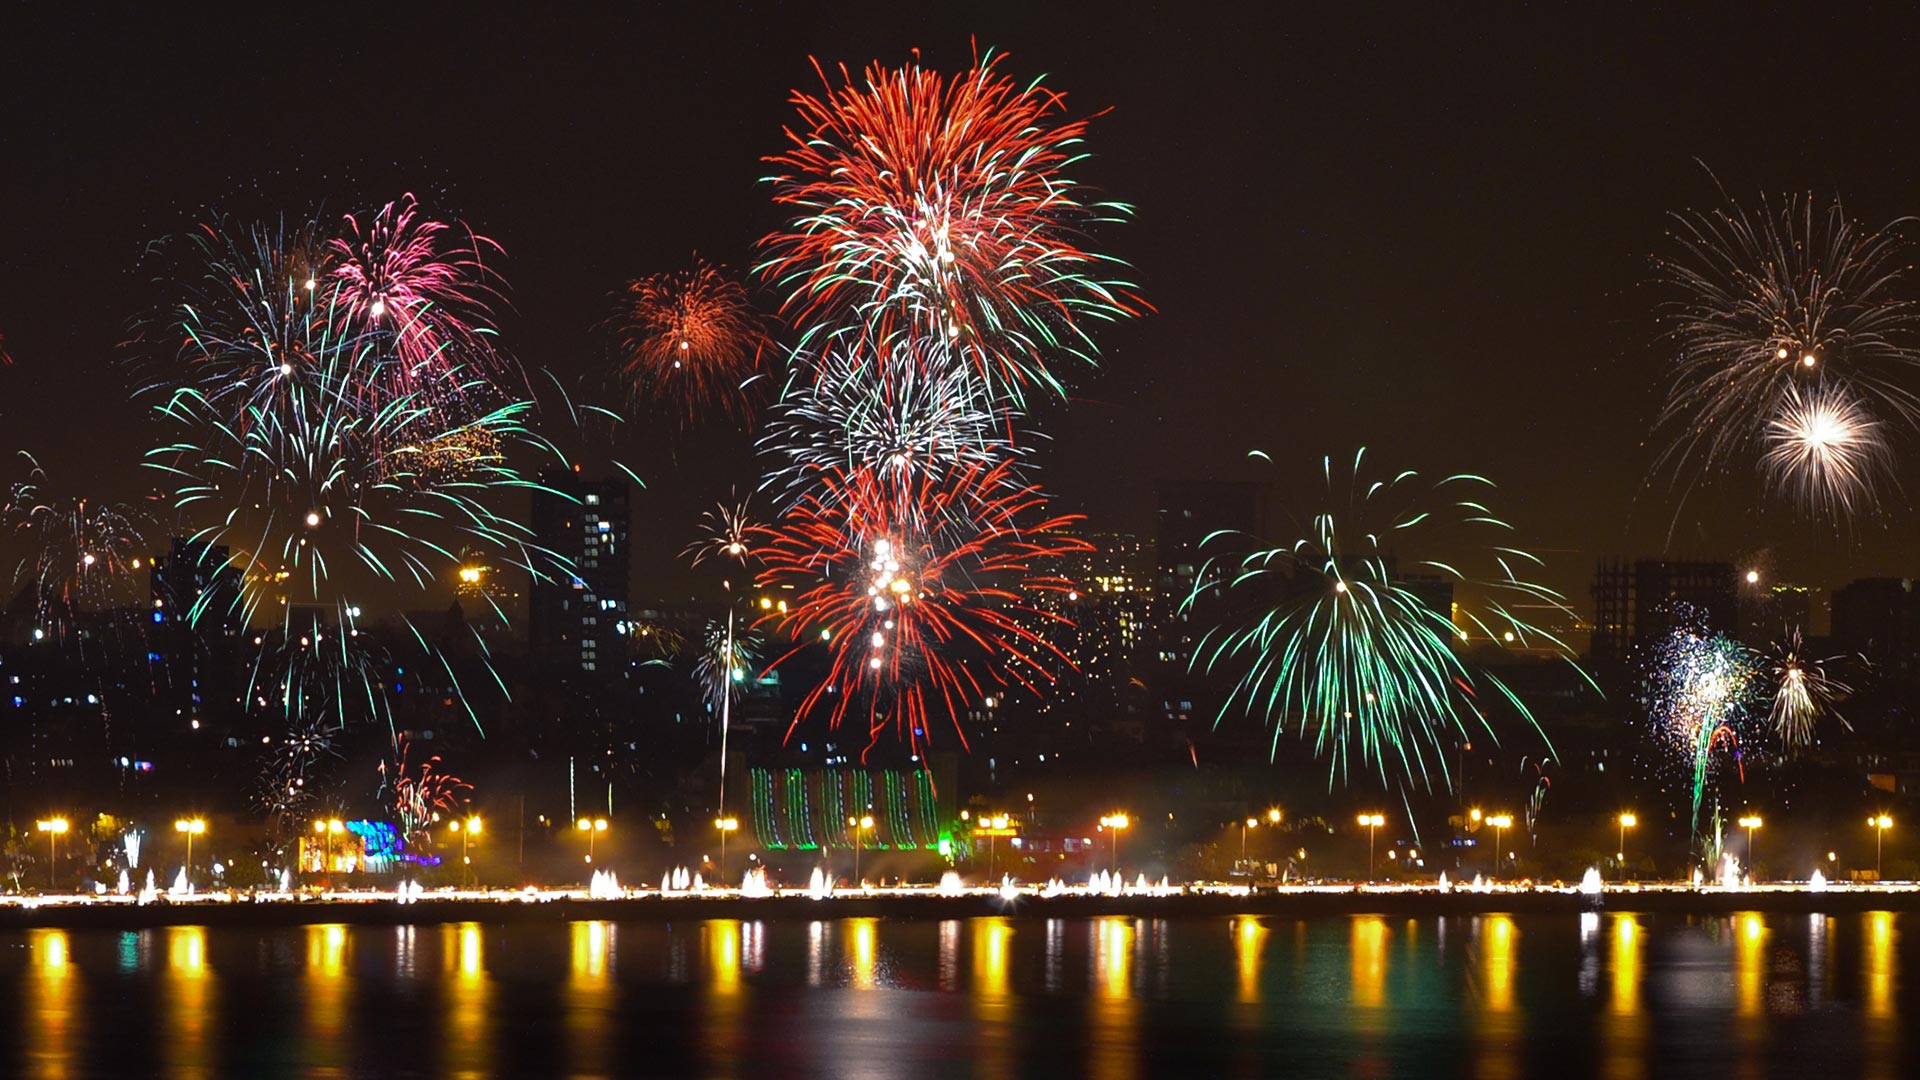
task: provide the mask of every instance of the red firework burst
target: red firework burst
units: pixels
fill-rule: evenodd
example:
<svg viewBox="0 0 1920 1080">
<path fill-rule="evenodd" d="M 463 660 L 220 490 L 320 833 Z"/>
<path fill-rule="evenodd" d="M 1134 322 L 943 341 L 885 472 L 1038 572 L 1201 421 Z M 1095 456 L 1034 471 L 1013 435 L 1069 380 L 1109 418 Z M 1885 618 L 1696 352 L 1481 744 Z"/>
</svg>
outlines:
<svg viewBox="0 0 1920 1080">
<path fill-rule="evenodd" d="M 1048 355 L 1064 351 L 1093 361 L 1087 322 L 1131 316 L 1147 308 L 1128 284 L 1108 276 L 1123 264 L 1080 247 L 1087 225 L 1126 217 L 1129 206 L 1086 200 L 1064 171 L 1081 160 L 1086 121 L 1065 119 L 1064 97 L 1035 83 L 1021 85 L 994 71 L 1002 57 L 990 56 L 951 81 L 914 63 L 896 70 L 874 63 L 858 85 L 843 65 L 837 90 L 817 64 L 825 94 L 794 93 L 802 123 L 785 131 L 792 146 L 767 160 L 777 166 L 775 202 L 797 211 L 793 224 L 761 241 L 770 256 L 758 269 L 788 292 L 781 312 L 815 328 L 843 326 L 849 316 L 869 325 L 879 337 L 937 335 L 965 349 L 988 377 L 1016 401 L 1031 384 L 1065 390 L 1047 366 Z"/>
<path fill-rule="evenodd" d="M 743 385 L 753 375 L 770 340 L 764 320 L 753 310 L 745 289 L 719 269 L 695 257 L 690 271 L 657 274 L 632 281 L 618 296 L 614 318 L 625 358 L 622 371 L 630 379 L 635 396 L 676 401 L 690 422 L 710 407 L 719 407 L 732 416 L 745 417 L 749 411 Z"/>
<path fill-rule="evenodd" d="M 340 234 L 327 242 L 327 279 L 335 291 L 330 298 L 338 332 L 386 344 L 400 392 L 412 392 L 423 386 L 442 391 L 449 375 L 463 371 L 467 379 L 504 370 L 508 362 L 492 344 L 492 303 L 501 299 L 500 277 L 486 265 L 485 253 L 502 254 L 501 246 L 461 225 L 436 220 L 423 214 L 415 197 L 409 194 L 385 206 L 364 223 L 355 215 L 345 215 Z"/>
<path fill-rule="evenodd" d="M 828 650 L 830 671 L 802 703 L 789 732 L 823 707 L 836 728 L 851 713 L 865 718 L 871 747 L 891 725 L 917 751 L 925 748 L 935 716 L 949 720 L 965 745 L 960 712 L 997 688 L 1015 684 L 1036 692 L 1071 662 L 1041 631 L 1066 620 L 1038 603 L 1048 594 L 1065 594 L 1073 587 L 1065 577 L 1043 572 L 1048 561 L 1092 548 L 1064 532 L 1078 516 L 1046 517 L 1046 500 L 1037 488 L 1016 482 L 1003 464 L 935 482 L 903 480 L 898 472 L 826 473 L 778 524 L 755 529 L 762 587 L 794 586 L 800 595 L 785 614 L 768 618 L 798 644 L 771 668 L 818 641 Z"/>
</svg>

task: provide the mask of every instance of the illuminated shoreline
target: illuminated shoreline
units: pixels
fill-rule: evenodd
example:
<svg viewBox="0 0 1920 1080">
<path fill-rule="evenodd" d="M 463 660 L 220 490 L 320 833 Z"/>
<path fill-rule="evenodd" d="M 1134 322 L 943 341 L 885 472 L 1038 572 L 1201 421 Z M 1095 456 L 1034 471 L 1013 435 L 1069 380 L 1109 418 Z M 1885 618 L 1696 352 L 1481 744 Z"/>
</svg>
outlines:
<svg viewBox="0 0 1920 1080">
<path fill-rule="evenodd" d="M 1208 884 L 1102 890 L 1058 885 L 944 889 L 931 886 L 842 889 L 826 896 L 803 888 L 749 893 L 736 888 L 669 891 L 650 888 L 592 895 L 586 887 L 509 890 L 349 891 L 316 894 L 219 892 L 141 902 L 134 896 L 0 896 L 0 930 L 40 926 L 119 928 L 172 925 L 298 925 L 321 922 L 384 925 L 465 921 L 551 923 L 587 919 L 642 922 L 692 918 L 802 920 L 868 917 L 935 919 L 993 916 L 1046 919 L 1126 915 L 1144 918 L 1208 917 L 1250 914 L 1300 918 L 1376 914 L 1431 916 L 1494 914 L 1570 914 L 1592 910 L 1707 915 L 1760 912 L 1920 911 L 1920 883 L 1837 884 L 1814 888 L 1802 883 L 1761 884 L 1736 888 L 1657 883 L 1610 886 L 1595 894 L 1570 885 L 1491 885 L 1476 887 L 1328 884 L 1272 888 Z"/>
</svg>

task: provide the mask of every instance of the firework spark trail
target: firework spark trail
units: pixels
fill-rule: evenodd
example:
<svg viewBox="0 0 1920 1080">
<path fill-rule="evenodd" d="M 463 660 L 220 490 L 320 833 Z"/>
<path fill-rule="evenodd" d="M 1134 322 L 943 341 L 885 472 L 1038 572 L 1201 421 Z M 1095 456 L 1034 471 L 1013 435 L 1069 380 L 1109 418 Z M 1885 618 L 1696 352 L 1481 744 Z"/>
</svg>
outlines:
<svg viewBox="0 0 1920 1080">
<path fill-rule="evenodd" d="M 1275 752 L 1283 730 L 1313 731 L 1316 752 L 1330 757 L 1329 784 L 1358 762 L 1387 780 L 1389 763 L 1403 776 L 1430 785 L 1432 769 L 1450 786 L 1445 749 L 1475 728 L 1494 734 L 1482 691 L 1488 689 L 1538 732 L 1526 704 L 1496 675 L 1472 668 L 1456 650 L 1455 639 L 1473 633 L 1526 648 L 1545 648 L 1571 661 L 1573 649 L 1521 613 L 1536 606 L 1571 616 L 1561 595 L 1520 575 L 1541 561 L 1511 544 L 1512 527 L 1491 514 L 1484 502 L 1493 485 L 1483 478 L 1459 473 L 1431 483 L 1412 470 L 1370 473 L 1363 448 L 1347 470 L 1322 460 L 1328 507 L 1312 516 L 1306 535 L 1285 546 L 1244 549 L 1250 538 L 1217 532 L 1203 545 L 1221 554 L 1209 555 L 1182 610 L 1220 620 L 1204 632 L 1191 660 L 1196 669 L 1235 671 L 1238 677 L 1219 716 L 1241 709 L 1273 724 Z M 1462 602 L 1459 627 L 1424 587 L 1433 582 L 1471 587 L 1486 607 L 1483 613 Z M 1246 598 L 1258 611 L 1249 618 L 1215 616 L 1209 596 L 1224 589 L 1229 608 Z"/>
<path fill-rule="evenodd" d="M 891 726 L 917 751 L 925 750 L 935 718 L 948 720 L 965 745 L 960 714 L 994 690 L 1012 684 L 1036 692 L 1072 663 L 1040 630 L 1065 619 L 1036 605 L 1037 597 L 1071 590 L 1065 578 L 1044 572 L 1048 562 L 1092 548 L 1065 533 L 1077 516 L 1046 517 L 1045 497 L 1034 487 L 1010 485 L 1003 465 L 961 479 L 912 485 L 906 497 L 894 489 L 898 482 L 867 471 L 824 474 L 781 520 L 758 530 L 755 552 L 764 564 L 758 583 L 770 589 L 791 584 L 799 594 L 787 612 L 763 616 L 799 644 L 769 667 L 776 667 L 808 643 L 821 642 L 829 654 L 829 672 L 804 700 L 788 733 L 823 707 L 835 728 L 851 714 L 866 720 L 870 749 Z M 970 534 L 955 538 L 950 527 L 929 533 L 926 521 L 972 521 Z"/>
<path fill-rule="evenodd" d="M 1727 749 L 1737 757 L 1744 733 L 1753 718 L 1760 677 L 1758 658 L 1747 648 L 1722 634 L 1703 631 L 1698 613 L 1682 609 L 1669 633 L 1653 646 L 1646 662 L 1645 703 L 1656 733 L 1682 765 L 1690 795 L 1692 832 L 1697 835 L 1707 790 L 1715 772 L 1716 750 Z"/>
<path fill-rule="evenodd" d="M 1082 162 L 1086 120 L 1066 120 L 1064 98 L 1036 82 L 1022 86 L 995 70 L 1003 58 L 991 54 L 951 81 L 914 63 L 895 70 L 875 62 L 860 83 L 842 66 L 838 88 L 816 62 L 823 93 L 792 95 L 801 122 L 787 130 L 789 148 L 767 159 L 776 168 L 774 201 L 797 214 L 788 227 L 762 240 L 768 257 L 756 270 L 787 293 L 781 311 L 805 330 L 802 348 L 861 326 L 881 342 L 899 338 L 945 340 L 964 352 L 997 400 L 1019 403 L 1033 386 L 1066 392 L 1049 364 L 1057 354 L 1095 361 L 1089 323 L 1129 317 L 1147 309 L 1128 283 L 1108 276 L 1125 264 L 1081 247 L 1087 228 L 1126 219 L 1132 210 L 1123 204 L 1088 200 L 1067 173 Z"/>
<path fill-rule="evenodd" d="M 1672 354 L 1672 375 L 1658 425 L 1670 438 L 1659 464 L 1699 476 L 1726 470 L 1771 445 L 1766 473 L 1807 509 L 1851 512 L 1886 466 L 1879 445 L 1891 420 L 1910 428 L 1920 417 L 1920 395 L 1908 387 L 1920 363 L 1920 306 L 1899 292 L 1909 270 L 1906 241 L 1890 229 L 1871 232 L 1848 219 L 1837 201 L 1824 206 L 1812 197 L 1791 197 L 1777 208 L 1764 198 L 1755 214 L 1729 199 L 1721 210 L 1674 214 L 1674 255 L 1655 259 L 1660 276 L 1676 298 L 1663 307 L 1664 342 Z M 1817 408 L 1836 424 L 1844 411 L 1847 446 L 1795 456 L 1792 444 L 1809 451 L 1807 413 Z"/>
<path fill-rule="evenodd" d="M 676 404 L 684 422 L 690 424 L 716 408 L 735 419 L 749 419 L 752 409 L 745 387 L 754 376 L 772 343 L 765 320 L 755 312 L 745 289 L 722 271 L 695 256 L 690 271 L 655 274 L 631 281 L 617 297 L 613 320 L 624 357 L 622 368 L 636 399 L 666 400 Z"/>
</svg>

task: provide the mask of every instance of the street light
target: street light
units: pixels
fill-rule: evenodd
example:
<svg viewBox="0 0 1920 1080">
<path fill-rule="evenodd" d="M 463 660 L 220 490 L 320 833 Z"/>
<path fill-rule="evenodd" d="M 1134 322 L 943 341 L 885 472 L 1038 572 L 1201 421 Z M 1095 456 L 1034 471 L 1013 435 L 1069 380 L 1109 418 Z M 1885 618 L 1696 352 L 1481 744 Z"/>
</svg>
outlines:
<svg viewBox="0 0 1920 1080">
<path fill-rule="evenodd" d="M 587 819 L 583 817 L 577 820 L 576 825 L 577 830 L 586 834 L 588 846 L 585 861 L 588 865 L 593 862 L 593 851 L 596 834 L 607 831 L 610 823 L 604 818 Z"/>
<path fill-rule="evenodd" d="M 1244 864 L 1246 860 L 1246 853 L 1247 831 L 1257 826 L 1259 820 L 1253 817 L 1249 817 L 1244 820 L 1240 833 L 1240 863 Z"/>
<path fill-rule="evenodd" d="M 468 852 L 469 838 L 482 832 L 482 822 L 478 816 L 470 816 L 463 822 L 458 819 L 453 820 L 449 827 L 451 831 L 460 835 L 462 841 L 463 881 L 470 884 L 472 879 L 471 862 Z"/>
<path fill-rule="evenodd" d="M 1619 849 L 1616 854 L 1620 872 L 1620 880 L 1624 882 L 1625 878 L 1624 855 L 1624 838 L 1626 830 L 1637 826 L 1637 816 L 1631 812 L 1623 812 L 1618 817 L 1618 823 L 1620 831 Z"/>
<path fill-rule="evenodd" d="M 864 839 L 863 834 L 874 827 L 874 819 L 867 814 L 857 818 L 849 817 L 848 824 L 856 829 L 854 846 L 856 855 L 855 880 L 856 888 L 861 884 L 860 864 Z M 1000 815 L 997 819 L 1000 828 L 1006 828 L 1006 815 Z"/>
<path fill-rule="evenodd" d="M 1747 859 L 1749 875 L 1751 875 L 1754 865 L 1754 832 L 1763 825 L 1762 817 L 1755 815 L 1747 815 L 1738 819 L 1739 826 L 1747 830 L 1748 843 L 1747 848 Z"/>
<path fill-rule="evenodd" d="M 1867 818 L 1867 826 L 1876 830 L 1876 881 L 1882 877 L 1882 857 L 1884 832 L 1892 826 L 1893 822 L 1891 816 L 1883 814 Z"/>
<path fill-rule="evenodd" d="M 1117 856 L 1117 846 L 1120 832 L 1131 826 L 1130 817 L 1124 812 L 1117 812 L 1100 818 L 1100 825 L 1111 832 L 1111 851 L 1112 873 L 1118 878 L 1119 870 Z"/>
<path fill-rule="evenodd" d="M 984 815 L 979 817 L 973 827 L 973 835 L 977 838 L 984 837 L 989 840 L 989 879 L 993 878 L 997 854 L 997 839 L 1001 836 L 1012 836 L 1017 834 L 1017 829 L 1009 816 L 1004 814 Z M 962 811 L 964 821 L 966 812 Z"/>
<path fill-rule="evenodd" d="M 69 821 L 63 817 L 56 817 L 36 821 L 36 830 L 48 834 L 49 850 L 49 885 L 50 889 L 54 886 L 55 880 L 56 851 L 55 846 L 59 837 L 67 833 L 71 827 Z"/>
<path fill-rule="evenodd" d="M 1499 865 L 1501 838 L 1503 831 L 1512 825 L 1511 815 L 1502 813 L 1485 817 L 1486 822 L 1495 829 L 1495 843 L 1494 873 L 1498 873 Z"/>
<path fill-rule="evenodd" d="M 185 872 L 188 882 L 189 892 L 191 890 L 192 845 L 194 836 L 206 833 L 206 823 L 203 819 L 195 818 L 193 819 L 178 819 L 174 824 L 176 831 L 185 835 L 187 844 Z"/>
<path fill-rule="evenodd" d="M 1367 868 L 1368 880 L 1373 881 L 1375 854 L 1375 837 L 1377 829 L 1385 824 L 1386 818 L 1380 813 L 1363 813 L 1358 816 L 1358 824 L 1369 829 L 1369 858 Z"/>
<path fill-rule="evenodd" d="M 739 826 L 738 819 L 731 817 L 716 818 L 714 824 L 720 835 L 720 843 L 718 869 L 719 880 L 722 887 L 726 885 L 725 866 L 726 843 L 729 833 L 737 830 Z"/>
</svg>

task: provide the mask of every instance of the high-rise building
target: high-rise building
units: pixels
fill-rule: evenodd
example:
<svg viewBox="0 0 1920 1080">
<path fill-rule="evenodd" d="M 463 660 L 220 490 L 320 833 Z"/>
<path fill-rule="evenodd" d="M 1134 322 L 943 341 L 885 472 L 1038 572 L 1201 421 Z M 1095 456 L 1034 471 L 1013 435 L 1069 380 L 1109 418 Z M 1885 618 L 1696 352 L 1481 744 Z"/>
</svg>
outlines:
<svg viewBox="0 0 1920 1080">
<path fill-rule="evenodd" d="M 1902 683 L 1912 680 L 1916 671 L 1916 652 L 1920 647 L 1920 596 L 1912 579 L 1872 578 L 1853 581 L 1832 594 L 1832 640 L 1838 648 L 1863 655 L 1873 662 L 1882 677 Z"/>
<path fill-rule="evenodd" d="M 531 501 L 534 543 L 554 557 L 555 566 L 541 568 L 531 582 L 529 612 L 529 652 L 535 667 L 572 673 L 612 674 L 624 669 L 627 653 L 626 624 L 629 599 L 630 496 L 625 479 L 586 480 L 575 473 L 553 471 L 545 474 Z"/>
<path fill-rule="evenodd" d="M 1595 659 L 1623 659 L 1637 646 L 1658 638 L 1684 617 L 1692 617 L 1706 629 L 1732 634 L 1738 630 L 1738 600 L 1735 568 L 1728 562 L 1640 559 L 1629 564 L 1619 559 L 1600 563 L 1592 587 L 1595 611 L 1590 650 Z"/>
<path fill-rule="evenodd" d="M 228 548 L 175 537 L 167 555 L 154 557 L 150 565 L 151 623 L 148 634 L 150 661 L 155 665 L 156 693 L 171 722 L 168 729 L 175 737 L 187 731 L 200 731 L 208 719 L 208 703 L 229 701 L 231 693 L 225 682 L 234 646 L 245 629 L 240 601 L 242 584 L 239 568 L 233 564 Z"/>
<path fill-rule="evenodd" d="M 1198 577 L 1212 551 L 1204 542 L 1216 533 L 1238 532 L 1258 537 L 1265 532 L 1268 495 L 1268 485 L 1244 481 L 1203 479 L 1162 482 L 1157 489 L 1158 501 L 1157 548 L 1159 603 L 1161 622 L 1160 660 L 1184 668 L 1190 660 L 1196 636 L 1193 607 L 1186 602 L 1193 596 Z"/>
</svg>

